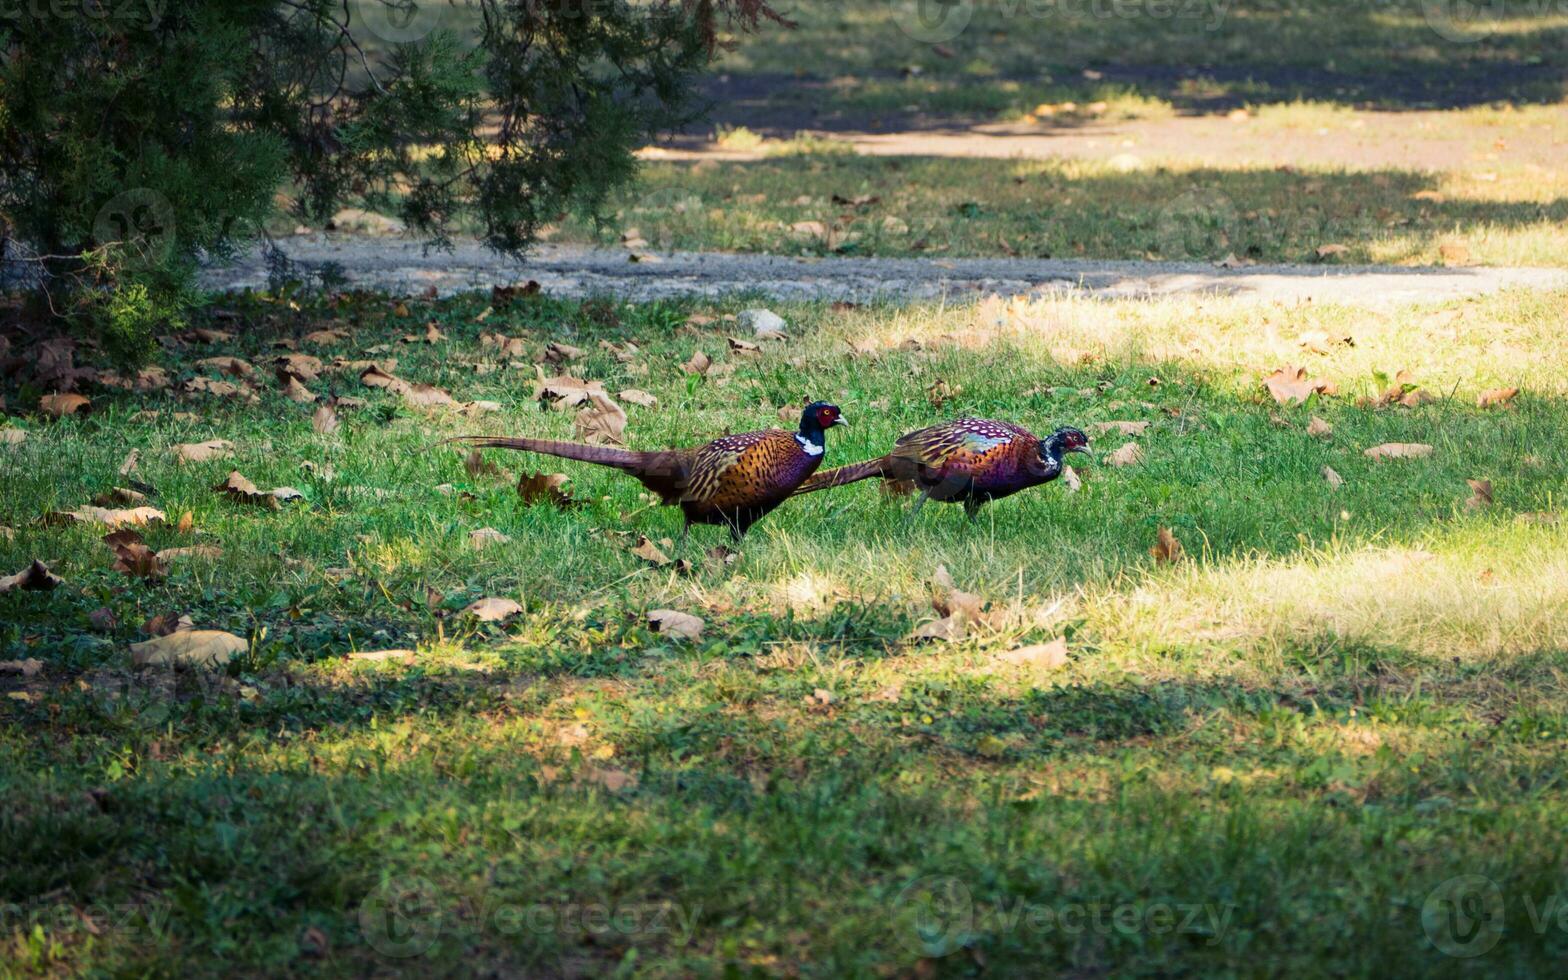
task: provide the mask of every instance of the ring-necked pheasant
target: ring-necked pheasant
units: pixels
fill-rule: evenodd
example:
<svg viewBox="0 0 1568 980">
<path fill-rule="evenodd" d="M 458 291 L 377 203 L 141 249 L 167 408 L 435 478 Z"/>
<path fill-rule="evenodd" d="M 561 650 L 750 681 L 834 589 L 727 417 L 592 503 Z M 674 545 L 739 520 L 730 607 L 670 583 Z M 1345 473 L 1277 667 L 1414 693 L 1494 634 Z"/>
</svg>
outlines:
<svg viewBox="0 0 1568 980">
<path fill-rule="evenodd" d="M 1064 427 L 1041 439 L 1015 423 L 976 418 L 962 418 L 903 434 L 890 453 L 880 457 L 823 472 L 807 480 L 795 493 L 807 493 L 871 478 L 911 484 L 922 494 L 910 515 L 912 519 L 927 499 L 963 503 L 971 520 L 983 504 L 1056 479 L 1063 470 L 1062 456 L 1069 452 L 1090 452 L 1088 437 L 1078 428 Z"/>
<path fill-rule="evenodd" d="M 665 505 L 679 505 L 685 515 L 682 542 L 691 524 L 727 525 L 737 541 L 752 525 L 784 501 L 820 466 L 825 450 L 824 429 L 847 424 L 837 406 L 819 401 L 804 408 L 797 432 L 774 428 L 725 436 L 695 448 L 645 452 L 543 439 L 478 436 L 464 436 L 452 439 L 482 448 L 502 448 L 534 452 L 608 466 L 625 471 L 661 497 Z"/>
</svg>

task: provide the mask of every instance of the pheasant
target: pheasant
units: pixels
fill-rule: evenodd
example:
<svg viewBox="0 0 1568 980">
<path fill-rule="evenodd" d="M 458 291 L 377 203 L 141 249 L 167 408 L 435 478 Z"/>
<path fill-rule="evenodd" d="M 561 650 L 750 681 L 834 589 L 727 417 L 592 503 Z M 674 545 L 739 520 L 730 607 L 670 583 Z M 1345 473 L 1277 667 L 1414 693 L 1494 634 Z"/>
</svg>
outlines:
<svg viewBox="0 0 1568 980">
<path fill-rule="evenodd" d="M 819 466 L 825 450 L 824 429 L 847 424 L 837 406 L 819 401 L 805 407 L 796 433 L 776 428 L 728 435 L 696 448 L 643 452 L 544 439 L 479 436 L 461 436 L 452 440 L 483 448 L 504 448 L 545 454 L 608 466 L 627 472 L 660 497 L 665 505 L 679 505 L 685 516 L 681 542 L 692 524 L 726 525 L 736 541 L 756 522 L 788 498 Z"/>
<path fill-rule="evenodd" d="M 975 418 L 962 418 L 904 434 L 898 439 L 892 451 L 884 456 L 823 472 L 807 480 L 794 493 L 807 493 L 871 478 L 911 484 L 922 493 L 910 515 L 912 519 L 927 499 L 963 503 L 968 516 L 973 520 L 982 504 L 1058 478 L 1063 468 L 1062 457 L 1066 452 L 1090 452 L 1088 437 L 1078 428 L 1062 427 L 1042 440 L 1022 427 L 1009 422 Z"/>
</svg>

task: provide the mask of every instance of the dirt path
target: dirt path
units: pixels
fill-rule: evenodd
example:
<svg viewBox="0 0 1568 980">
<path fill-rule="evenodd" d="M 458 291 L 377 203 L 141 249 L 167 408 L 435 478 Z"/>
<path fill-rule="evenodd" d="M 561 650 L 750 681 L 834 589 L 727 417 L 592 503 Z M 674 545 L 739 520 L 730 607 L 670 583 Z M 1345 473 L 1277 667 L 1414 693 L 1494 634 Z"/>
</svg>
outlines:
<svg viewBox="0 0 1568 980">
<path fill-rule="evenodd" d="M 281 240 L 285 250 L 296 263 L 338 262 L 352 285 L 414 294 L 432 287 L 444 294 L 536 279 L 547 292 L 567 296 L 609 294 L 638 301 L 685 294 L 710 296 L 745 291 L 783 300 L 842 299 L 847 300 L 961 298 L 983 292 L 1014 294 L 1064 289 L 1113 299 L 1192 294 L 1213 294 L 1282 302 L 1316 301 L 1378 306 L 1480 295 L 1511 287 L 1568 288 L 1568 269 L 1259 266 L 1229 270 L 1205 264 L 1075 260 L 810 258 L 709 253 L 677 253 L 647 256 L 634 263 L 623 250 L 597 250 L 571 246 L 543 246 L 521 264 L 470 242 L 460 242 L 452 252 L 424 252 L 420 243 L 401 239 L 314 235 Z M 233 265 L 205 270 L 203 284 L 219 290 L 266 286 L 266 265 L 254 254 Z"/>
</svg>

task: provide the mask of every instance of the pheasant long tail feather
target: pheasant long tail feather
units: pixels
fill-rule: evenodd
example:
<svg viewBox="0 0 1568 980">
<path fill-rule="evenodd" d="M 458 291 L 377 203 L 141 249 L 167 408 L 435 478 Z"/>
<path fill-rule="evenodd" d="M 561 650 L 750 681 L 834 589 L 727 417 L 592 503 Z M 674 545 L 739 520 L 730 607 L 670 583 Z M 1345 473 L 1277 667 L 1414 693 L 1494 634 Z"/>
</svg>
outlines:
<svg viewBox="0 0 1568 980">
<path fill-rule="evenodd" d="M 794 491 L 794 495 L 798 495 L 840 486 L 870 478 L 887 476 L 884 468 L 885 456 L 833 469 L 817 474 L 806 481 Z"/>
<path fill-rule="evenodd" d="M 460 436 L 446 441 L 463 443 L 479 448 L 499 448 L 539 453 L 612 467 L 634 473 L 640 473 L 649 467 L 653 460 L 667 454 L 642 452 L 547 439 L 478 436 Z"/>
</svg>

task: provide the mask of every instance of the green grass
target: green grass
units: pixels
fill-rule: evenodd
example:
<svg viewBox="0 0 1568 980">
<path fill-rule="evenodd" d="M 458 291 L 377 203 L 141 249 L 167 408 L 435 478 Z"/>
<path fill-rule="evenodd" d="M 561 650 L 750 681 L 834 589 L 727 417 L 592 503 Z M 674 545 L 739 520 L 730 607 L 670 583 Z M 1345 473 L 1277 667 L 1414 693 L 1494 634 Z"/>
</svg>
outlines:
<svg viewBox="0 0 1568 980">
<path fill-rule="evenodd" d="M 1563 314 L 1568 295 L 1519 293 L 1443 308 L 1270 307 L 1210 299 L 1118 304 L 1068 299 L 899 308 L 782 307 L 792 338 L 752 360 L 728 355 L 722 326 L 682 327 L 693 306 L 523 301 L 478 323 L 483 297 L 421 303 L 237 300 L 241 339 L 160 355 L 171 372 L 221 352 L 264 364 L 273 341 L 337 322 L 352 339 L 316 353 L 354 358 L 388 343 L 400 376 L 502 406 L 474 420 L 414 408 L 332 372 L 310 387 L 368 399 L 328 436 L 268 381 L 258 402 L 94 391 L 94 413 L 51 423 L 25 415 L 26 442 L 0 449 L 0 573 L 41 556 L 66 582 L 54 592 L 0 594 L 0 659 L 40 658 L 39 675 L 1 674 L 0 738 L 0 962 L 13 974 L 388 973 L 951 975 L 981 973 L 1539 974 L 1561 960 L 1568 937 L 1557 927 L 1568 728 L 1568 531 L 1557 521 L 1568 460 Z M 477 336 L 492 330 L 589 349 L 578 374 L 658 395 L 658 409 L 630 408 L 629 442 L 651 448 L 772 423 L 780 406 L 833 398 L 855 424 L 829 434 L 829 464 L 877 453 L 903 430 L 967 412 L 1034 426 L 1148 420 L 1135 467 L 1086 466 L 1078 493 L 1053 484 L 986 507 L 977 523 L 936 504 L 904 526 L 907 504 L 864 484 L 798 500 L 761 522 L 728 567 L 706 557 L 715 529 L 694 530 L 690 575 L 647 566 L 610 532 L 675 536 L 679 515 L 650 508 L 634 482 L 587 466 L 491 452 L 511 472 L 569 471 L 580 509 L 523 505 L 507 481 L 471 476 L 439 438 L 468 430 L 571 436 L 571 419 L 532 402 L 532 368 L 497 367 Z M 133 447 L 161 508 L 194 524 L 149 531 L 153 546 L 211 542 L 222 557 L 179 561 L 162 584 L 127 579 L 90 528 L 38 522 L 124 481 L 116 470 Z M 249 638 L 250 650 L 218 676 L 130 670 L 128 649 L 148 616 L 169 611 Z M 1503 899 L 1506 934 L 1481 960 L 1445 956 L 1448 940 L 1442 883 L 1462 874 L 1490 878 Z M 928 580 L 939 564 L 993 607 L 987 625 L 959 643 L 915 644 L 908 633 L 931 616 Z M 1257 379 L 1287 362 L 1340 385 L 1340 394 L 1300 407 L 1275 406 Z M 263 486 L 296 485 L 307 499 L 278 511 L 241 507 L 208 489 L 234 467 Z M 1437 399 L 1411 409 L 1356 404 L 1400 368 Z M 696 644 L 652 634 L 641 615 L 653 607 L 692 611 L 708 623 Z M 514 597 L 527 611 L 503 627 L 466 624 L 457 611 L 481 595 Z M 1012 667 L 999 654 L 1062 635 L 1070 662 L 1055 670 Z M 178 465 L 167 447 L 214 437 L 236 443 L 232 459 Z M 1374 463 L 1361 450 L 1385 441 L 1432 443 L 1430 458 Z M 1157 566 L 1148 553 L 1160 526 L 1175 529 L 1189 559 Z M 348 652 L 415 647 L 413 662 L 355 663 Z M 1477 394 L 1504 384 L 1524 389 L 1508 408 L 1476 408 Z M 397 342 L 432 319 L 450 338 L 432 347 Z M 697 381 L 677 367 L 701 348 L 721 371 Z M 1317 355 L 1296 344 L 1309 331 L 1355 339 Z M 1470 509 L 1467 478 L 1492 480 L 1495 504 Z M 512 541 L 474 551 L 467 534 L 488 525 Z M 632 366 L 598 347 L 600 340 L 640 345 Z M 6 404 L 25 413 L 39 392 L 12 384 Z M 87 615 L 103 606 L 120 624 L 99 633 Z M 1334 425 L 1329 440 L 1305 434 L 1312 414 Z M 927 393 L 940 379 L 954 395 L 938 409 Z M 1102 455 L 1129 439 L 1100 435 Z"/>
<path fill-rule="evenodd" d="M 562 224 L 558 240 L 613 242 L 620 230 L 635 227 L 654 248 L 799 254 L 996 256 L 1217 261 L 1230 254 L 1255 262 L 1316 263 L 1321 245 L 1342 244 L 1347 248 L 1333 262 L 1441 265 L 1443 245 L 1463 245 L 1467 262 L 1492 265 L 1560 266 L 1568 254 L 1568 185 L 1562 177 L 1522 168 L 1489 173 L 1490 181 L 1457 174 L 1381 169 L 1354 171 L 1309 167 L 1216 167 L 1170 160 L 1137 161 L 1137 169 L 1126 170 L 1111 161 L 862 156 L 831 142 L 807 146 L 790 143 L 752 161 L 649 162 L 604 232 L 577 218 Z"/>
</svg>

